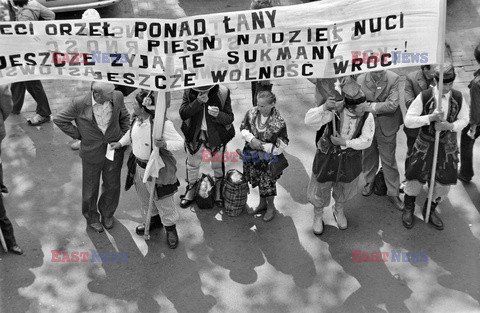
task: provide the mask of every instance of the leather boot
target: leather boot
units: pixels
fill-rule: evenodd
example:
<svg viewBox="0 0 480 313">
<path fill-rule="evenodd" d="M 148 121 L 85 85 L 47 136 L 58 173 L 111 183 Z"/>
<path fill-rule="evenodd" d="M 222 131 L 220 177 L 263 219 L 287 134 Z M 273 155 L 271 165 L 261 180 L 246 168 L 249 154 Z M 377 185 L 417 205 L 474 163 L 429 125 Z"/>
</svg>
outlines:
<svg viewBox="0 0 480 313">
<path fill-rule="evenodd" d="M 181 198 L 180 206 L 181 208 L 185 208 L 189 207 L 194 200 L 196 195 L 197 187 L 197 182 L 193 183 L 189 183 L 189 184 L 186 189 L 185 195 L 181 196 L 182 200 Z"/>
<path fill-rule="evenodd" d="M 274 205 L 274 196 L 271 196 L 266 198 L 267 204 L 267 208 L 266 212 L 263 217 L 263 221 L 265 222 L 269 222 L 270 221 L 275 217 L 276 213 L 276 209 Z"/>
<path fill-rule="evenodd" d="M 314 212 L 313 227 L 313 233 L 316 235 L 321 235 L 323 232 L 324 227 L 323 216 L 323 207 L 314 207 Z"/>
<path fill-rule="evenodd" d="M 215 178 L 215 203 L 217 207 L 223 207 L 224 203 L 223 204 L 222 190 L 223 182 L 223 178 Z"/>
<path fill-rule="evenodd" d="M 414 223 L 414 215 L 415 203 L 416 197 L 405 194 L 404 201 L 404 209 L 402 215 L 402 222 L 405 228 L 409 229 L 413 227 Z"/>
<path fill-rule="evenodd" d="M 166 234 L 167 236 L 166 240 L 168 245 L 170 249 L 175 249 L 178 245 L 178 235 L 176 229 L 176 225 L 171 225 L 173 226 L 165 226 Z"/>
<path fill-rule="evenodd" d="M 431 208 L 430 213 L 429 222 L 432 226 L 438 230 L 443 230 L 444 226 L 443 222 L 442 221 L 437 215 L 435 211 L 438 204 L 439 203 L 433 202 L 431 204 Z M 422 214 L 425 220 L 426 217 L 426 212 L 427 210 L 428 198 L 425 202 Z"/>
<path fill-rule="evenodd" d="M 262 197 L 261 195 L 260 200 L 258 206 L 255 208 L 254 209 L 248 206 L 247 210 L 248 214 L 253 215 L 258 214 L 266 210 L 267 210 L 267 202 L 266 197 Z"/>
<path fill-rule="evenodd" d="M 155 229 L 159 229 L 159 228 L 163 227 L 160 216 L 159 215 L 155 215 L 151 217 L 150 228 L 149 230 L 151 231 Z M 145 223 L 142 223 L 136 227 L 136 233 L 139 235 L 144 235 L 145 231 Z"/>
<path fill-rule="evenodd" d="M 340 230 L 344 230 L 347 229 L 348 225 L 347 224 L 347 220 L 344 214 L 344 205 L 341 203 L 335 203 L 333 207 L 333 215 L 337 223 L 338 227 Z"/>
</svg>

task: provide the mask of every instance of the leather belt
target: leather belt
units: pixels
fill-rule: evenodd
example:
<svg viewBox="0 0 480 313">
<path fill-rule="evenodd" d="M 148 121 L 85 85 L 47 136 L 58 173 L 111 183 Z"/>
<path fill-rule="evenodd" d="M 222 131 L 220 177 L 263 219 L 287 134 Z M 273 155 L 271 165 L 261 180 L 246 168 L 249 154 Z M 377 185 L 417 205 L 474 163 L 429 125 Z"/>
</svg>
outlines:
<svg viewBox="0 0 480 313">
<path fill-rule="evenodd" d="M 145 169 L 147 165 L 147 162 L 145 161 L 139 160 L 141 159 L 136 159 L 136 162 L 141 168 Z"/>
</svg>

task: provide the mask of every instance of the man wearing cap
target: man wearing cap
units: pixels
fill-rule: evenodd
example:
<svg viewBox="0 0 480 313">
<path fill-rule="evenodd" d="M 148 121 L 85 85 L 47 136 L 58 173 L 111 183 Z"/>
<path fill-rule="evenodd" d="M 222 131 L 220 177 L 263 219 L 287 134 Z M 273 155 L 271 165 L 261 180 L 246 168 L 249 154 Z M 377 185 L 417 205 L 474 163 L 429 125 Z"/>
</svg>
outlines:
<svg viewBox="0 0 480 313">
<path fill-rule="evenodd" d="M 373 191 L 373 187 L 376 173 L 379 168 L 379 157 L 380 157 L 387 189 L 387 195 L 389 199 L 395 206 L 399 210 L 403 210 L 403 204 L 399 196 L 400 178 L 395 155 L 396 149 L 396 139 L 397 133 L 402 122 L 402 114 L 399 105 L 399 76 L 391 71 L 386 70 L 366 73 L 359 76 L 357 80 L 366 96 L 367 102 L 367 111 L 371 112 L 374 116 L 375 122 L 375 135 L 371 146 L 363 151 L 363 171 L 366 183 L 361 194 L 365 196 L 370 196 Z"/>
<path fill-rule="evenodd" d="M 434 189 L 429 220 L 430 225 L 441 231 L 444 227 L 443 222 L 436 213 L 436 207 L 447 195 L 451 185 L 456 184 L 457 178 L 458 151 L 457 136 L 456 132 L 460 131 L 468 124 L 469 108 L 460 92 L 452 89 L 455 78 L 454 68 L 450 63 L 444 66 L 444 74 L 441 110 L 438 109 L 438 96 L 439 66 L 435 70 L 435 81 L 437 86 L 424 91 L 415 98 L 408 110 L 405 119 L 405 125 L 410 128 L 419 128 L 419 133 L 412 150 L 407 159 L 405 194 L 405 207 L 402 217 L 403 225 L 408 229 L 414 226 L 414 213 L 416 196 L 420 193 L 424 184 L 429 183 L 432 168 L 435 138 L 436 131 L 440 131 L 440 137 Z M 423 217 L 425 218 L 428 201 L 428 198 L 423 207 Z"/>
<path fill-rule="evenodd" d="M 333 209 L 333 214 L 340 230 L 347 229 L 347 220 L 344 214 L 344 204 L 358 193 L 358 182 L 362 167 L 362 151 L 370 146 L 373 139 L 375 128 L 373 116 L 366 111 L 366 98 L 359 85 L 353 79 L 349 79 L 344 82 L 342 90 L 345 99 L 337 102 L 333 97 L 328 99 L 325 103 L 309 110 L 305 117 L 305 123 L 317 129 L 316 143 L 317 149 L 312 169 L 312 173 L 307 192 L 308 201 L 314 206 L 314 213 L 313 230 L 314 234 L 319 235 L 323 233 L 323 210 L 330 202 L 332 192 L 335 203 Z M 334 124 L 338 128 L 334 132 Z"/>
<path fill-rule="evenodd" d="M 473 156 L 473 148 L 476 140 L 480 135 L 480 69 L 474 73 L 474 79 L 469 83 L 470 93 L 470 118 L 469 125 L 462 130 L 460 149 L 461 167 L 457 178 L 466 183 L 469 183 L 474 175 L 472 160 Z M 474 52 L 475 58 L 480 65 L 480 45 L 478 45 Z"/>
<path fill-rule="evenodd" d="M 215 195 L 215 201 L 218 206 L 222 206 L 221 191 L 221 185 L 225 172 L 225 166 L 223 156 L 226 144 L 234 137 L 235 131 L 232 125 L 234 118 L 231 105 L 230 92 L 226 87 L 218 85 L 213 85 L 194 88 L 185 90 L 179 113 L 183 121 L 181 129 L 185 137 L 185 144 L 187 152 L 187 180 L 188 184 L 186 192 L 181 201 L 180 206 L 184 208 L 188 207 L 194 200 L 196 183 L 198 179 L 203 150 L 209 150 L 211 154 L 211 166 L 214 172 L 216 192 Z M 213 156 L 217 153 L 217 157 Z"/>
<path fill-rule="evenodd" d="M 407 110 L 418 95 L 423 91 L 428 89 L 434 82 L 434 67 L 430 65 L 422 65 L 420 69 L 416 71 L 410 73 L 406 76 L 405 87 L 405 103 Z M 404 131 L 406 135 L 407 139 L 407 155 L 409 154 L 412 148 L 418 134 L 418 129 L 411 129 L 404 126 Z"/>
<path fill-rule="evenodd" d="M 100 217 L 105 228 L 109 229 L 113 227 L 113 216 L 119 202 L 120 190 L 120 178 L 125 148 L 109 151 L 107 159 L 107 147 L 109 143 L 118 141 L 129 130 L 130 120 L 129 114 L 125 107 L 123 95 L 119 91 L 115 91 L 113 85 L 105 82 L 93 82 L 91 86 L 91 92 L 85 96 L 75 99 L 73 103 L 57 114 L 53 122 L 66 134 L 73 138 L 81 140 L 80 156 L 82 160 L 82 212 L 89 226 L 98 232 L 102 232 L 103 228 L 100 222 Z M 102 177 L 102 192 L 99 198 L 100 178 Z"/>
</svg>

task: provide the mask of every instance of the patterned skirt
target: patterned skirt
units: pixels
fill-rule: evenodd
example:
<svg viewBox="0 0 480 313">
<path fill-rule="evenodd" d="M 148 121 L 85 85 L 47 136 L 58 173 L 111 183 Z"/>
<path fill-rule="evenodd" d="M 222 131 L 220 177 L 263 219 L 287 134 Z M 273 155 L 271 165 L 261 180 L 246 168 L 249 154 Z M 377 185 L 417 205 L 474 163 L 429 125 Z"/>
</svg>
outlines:
<svg viewBox="0 0 480 313">
<path fill-rule="evenodd" d="M 259 187 L 260 196 L 262 197 L 277 196 L 276 182 L 280 177 L 281 175 L 274 177 L 271 176 L 268 169 L 268 162 L 262 161 L 257 161 L 253 162 L 243 161 L 243 172 L 245 176 L 248 181 L 252 186 L 252 188 Z"/>
</svg>

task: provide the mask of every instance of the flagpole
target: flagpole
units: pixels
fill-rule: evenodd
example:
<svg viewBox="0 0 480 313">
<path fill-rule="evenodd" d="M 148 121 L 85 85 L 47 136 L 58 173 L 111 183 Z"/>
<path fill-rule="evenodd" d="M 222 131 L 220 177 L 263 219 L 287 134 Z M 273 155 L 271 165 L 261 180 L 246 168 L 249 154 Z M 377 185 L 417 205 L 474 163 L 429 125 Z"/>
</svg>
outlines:
<svg viewBox="0 0 480 313">
<path fill-rule="evenodd" d="M 8 253 L 8 250 L 5 239 L 4 238 L 1 228 L 0 229 L 0 241 L 1 245 L 6 253 L 7 251 Z"/>
<path fill-rule="evenodd" d="M 168 99 L 171 93 L 162 92 L 158 92 L 156 99 L 155 108 L 155 115 L 154 119 L 152 137 L 153 135 L 153 143 L 155 139 L 160 139 L 163 134 L 167 105 L 171 99 Z M 149 240 L 150 238 L 149 232 L 154 200 L 155 186 L 156 177 L 150 177 L 152 181 L 152 185 L 150 190 L 149 199 L 149 205 L 148 210 L 146 216 L 144 238 L 145 240 Z M 159 153 L 159 147 L 154 147 L 151 153 Z"/>
<path fill-rule="evenodd" d="M 446 0 L 440 0 L 440 15 L 439 32 L 440 38 L 439 43 L 438 52 L 440 59 L 440 69 L 438 87 L 438 107 L 434 110 L 441 112 L 442 110 L 442 92 L 443 88 L 444 66 L 445 45 L 446 19 Z M 425 223 L 429 222 L 431 207 L 433 196 L 435 181 L 437 162 L 438 157 L 439 141 L 440 131 L 436 130 L 435 133 L 435 138 L 433 159 L 430 182 L 427 207 L 425 219 Z"/>
</svg>

